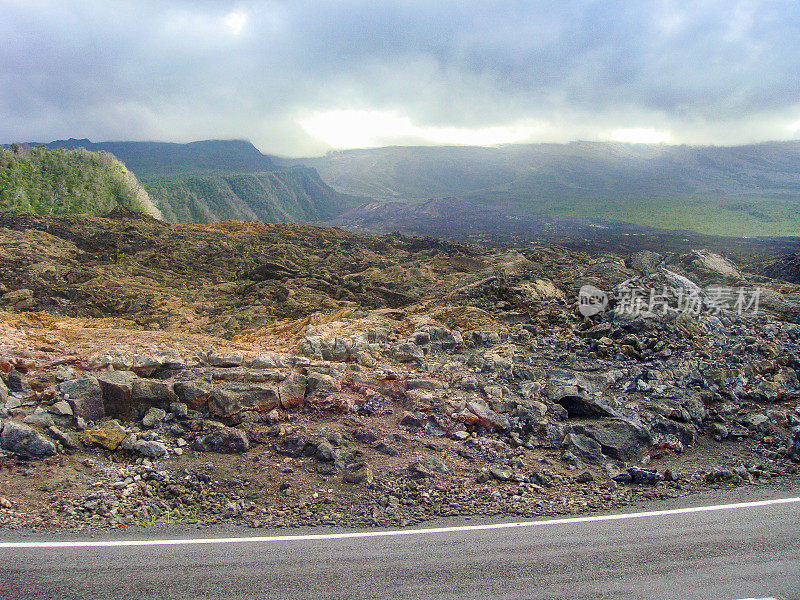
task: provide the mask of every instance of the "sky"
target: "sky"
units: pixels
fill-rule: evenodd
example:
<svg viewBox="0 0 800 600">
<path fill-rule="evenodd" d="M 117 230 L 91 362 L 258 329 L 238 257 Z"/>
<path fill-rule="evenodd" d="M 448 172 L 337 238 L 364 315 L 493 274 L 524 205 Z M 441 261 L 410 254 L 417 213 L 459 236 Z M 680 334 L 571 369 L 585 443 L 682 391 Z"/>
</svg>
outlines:
<svg viewBox="0 0 800 600">
<path fill-rule="evenodd" d="M 475 145 L 582 140 L 721 145 L 800 138 L 800 3 L 716 1 L 483 1 L 276 1 L 272 2 L 63 0 L 0 0 L 0 142 L 62 139 L 191 141 L 202 139 L 249 139 L 264 152 L 286 156 L 312 156 L 338 149 L 392 145 Z"/>
</svg>

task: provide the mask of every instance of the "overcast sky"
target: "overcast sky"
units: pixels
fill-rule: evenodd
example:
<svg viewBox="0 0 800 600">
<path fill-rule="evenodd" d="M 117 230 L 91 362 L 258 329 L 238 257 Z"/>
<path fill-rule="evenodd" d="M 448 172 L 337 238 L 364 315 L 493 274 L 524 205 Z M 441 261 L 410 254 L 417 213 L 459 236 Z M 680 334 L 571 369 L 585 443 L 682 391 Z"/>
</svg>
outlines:
<svg viewBox="0 0 800 600">
<path fill-rule="evenodd" d="M 249 138 L 264 152 L 292 156 L 319 154 L 333 148 L 402 144 L 477 144 L 584 139 L 726 144 L 800 137 L 800 2 L 611 2 L 468 2 L 420 1 L 260 2 L 64 0 L 0 0 L 0 142 L 86 137 L 95 140 L 150 140 L 187 141 L 211 138 Z"/>
</svg>

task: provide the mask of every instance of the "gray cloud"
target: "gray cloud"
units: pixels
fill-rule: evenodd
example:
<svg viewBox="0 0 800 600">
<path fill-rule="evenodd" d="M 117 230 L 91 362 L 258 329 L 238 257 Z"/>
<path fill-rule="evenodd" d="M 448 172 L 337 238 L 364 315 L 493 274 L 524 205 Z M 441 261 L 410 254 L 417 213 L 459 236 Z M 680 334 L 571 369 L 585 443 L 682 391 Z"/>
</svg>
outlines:
<svg viewBox="0 0 800 600">
<path fill-rule="evenodd" d="M 302 114 L 341 109 L 387 111 L 406 117 L 418 128 L 487 128 L 534 122 L 543 124 L 531 138 L 538 141 L 601 138 L 613 129 L 643 127 L 669 131 L 676 142 L 729 143 L 796 136 L 790 125 L 800 121 L 800 6 L 793 2 L 497 2 L 306 2 L 154 2 L 0 0 L 0 115 L 0 137 L 3 141 L 81 137 L 97 139 L 160 139 L 182 141 L 212 137 L 247 137 L 267 152 L 296 155 L 326 151 L 327 144 L 306 132 L 297 121 Z M 244 16 L 238 36 L 232 11 Z"/>
</svg>

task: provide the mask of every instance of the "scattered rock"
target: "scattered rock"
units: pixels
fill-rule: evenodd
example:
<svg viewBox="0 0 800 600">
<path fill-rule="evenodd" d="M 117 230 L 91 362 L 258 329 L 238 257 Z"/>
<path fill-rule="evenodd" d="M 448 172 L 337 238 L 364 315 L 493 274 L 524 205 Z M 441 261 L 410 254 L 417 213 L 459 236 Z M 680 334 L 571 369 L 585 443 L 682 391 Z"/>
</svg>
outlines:
<svg viewBox="0 0 800 600">
<path fill-rule="evenodd" d="M 36 458 L 40 458 L 53 455 L 57 452 L 56 446 L 52 442 L 30 427 L 26 425 L 12 422 L 5 422 L 2 426 L 2 432 L 0 435 L 0 445 L 2 449 L 25 457 Z"/>
<path fill-rule="evenodd" d="M 580 460 L 593 464 L 599 464 L 604 461 L 604 457 L 601 445 L 595 440 L 582 434 L 570 433 L 563 439 L 563 446 L 570 452 Z"/>
<path fill-rule="evenodd" d="M 58 391 L 68 402 L 71 406 L 75 415 L 90 421 L 102 419 L 106 414 L 102 392 L 98 378 L 91 376 L 85 376 L 78 379 L 65 381 L 59 384 Z"/>
<path fill-rule="evenodd" d="M 74 438 L 69 434 L 54 426 L 50 426 L 47 431 L 48 435 L 59 442 L 64 448 L 72 450 L 78 448 L 78 445 Z"/>
<path fill-rule="evenodd" d="M 132 419 L 134 415 L 132 404 L 132 390 L 133 380 L 137 378 L 131 371 L 111 371 L 109 372 L 100 374 L 97 378 L 98 385 L 101 391 L 101 395 L 104 415 L 112 416 L 125 419 Z"/>
<path fill-rule="evenodd" d="M 84 432 L 84 439 L 87 444 L 92 445 L 99 445 L 108 450 L 115 451 L 128 434 L 128 431 L 116 420 L 111 420 L 103 423 L 98 427 L 93 429 L 89 429 Z"/>
<path fill-rule="evenodd" d="M 271 383 L 265 384 L 258 384 L 229 382 L 215 386 L 209 401 L 209 409 L 212 414 L 222 417 L 230 417 L 246 409 L 255 411 L 265 414 L 274 409 L 280 407 L 279 391 L 276 385 Z"/>
<path fill-rule="evenodd" d="M 308 384 L 308 378 L 303 375 L 296 373 L 292 373 L 280 383 L 278 390 L 281 407 L 287 410 L 295 409 L 303 404 Z"/>
<path fill-rule="evenodd" d="M 603 454 L 617 460 L 624 461 L 634 461 L 652 441 L 646 427 L 634 425 L 630 422 L 621 420 L 602 421 L 596 425 L 586 425 L 582 427 L 583 433 L 599 443 Z"/>
<path fill-rule="evenodd" d="M 238 367 L 243 364 L 244 360 L 242 356 L 235 354 L 216 355 L 212 354 L 207 357 L 208 366 L 224 368 Z"/>
<path fill-rule="evenodd" d="M 355 462 L 346 465 L 342 472 L 342 478 L 344 482 L 354 484 L 370 484 L 374 481 L 374 476 L 371 468 L 365 462 Z"/>
<path fill-rule="evenodd" d="M 73 412 L 72 408 L 68 402 L 64 401 L 59 401 L 48 407 L 47 411 L 52 414 L 58 416 L 73 416 Z"/>
<path fill-rule="evenodd" d="M 311 372 L 307 378 L 307 386 L 309 392 L 319 396 L 324 396 L 338 392 L 340 389 L 336 381 L 332 376 L 323 373 Z"/>
<path fill-rule="evenodd" d="M 218 430 L 204 437 L 199 447 L 194 448 L 203 451 L 208 451 L 230 453 L 242 453 L 247 452 L 250 448 L 250 443 L 248 437 L 245 432 L 238 429 L 225 427 Z"/>
<path fill-rule="evenodd" d="M 142 426 L 145 428 L 151 428 L 158 424 L 162 422 L 166 416 L 166 412 L 160 408 L 150 407 L 142 420 Z"/>
<path fill-rule="evenodd" d="M 45 428 L 55 425 L 51 415 L 45 412 L 40 413 L 35 413 L 28 415 L 23 418 L 23 423 L 40 427 Z"/>
<path fill-rule="evenodd" d="M 193 381 L 183 381 L 175 382 L 173 388 L 174 392 L 179 400 L 188 406 L 197 409 L 204 409 L 214 389 L 213 384 L 200 380 Z"/>
<path fill-rule="evenodd" d="M 167 448 L 163 443 L 156 441 L 139 440 L 133 444 L 133 450 L 147 457 L 156 459 L 165 456 L 167 453 Z"/>
<path fill-rule="evenodd" d="M 504 482 L 512 480 L 513 474 L 511 470 L 507 469 L 497 466 L 491 466 L 489 469 L 489 474 L 495 479 Z"/>
</svg>

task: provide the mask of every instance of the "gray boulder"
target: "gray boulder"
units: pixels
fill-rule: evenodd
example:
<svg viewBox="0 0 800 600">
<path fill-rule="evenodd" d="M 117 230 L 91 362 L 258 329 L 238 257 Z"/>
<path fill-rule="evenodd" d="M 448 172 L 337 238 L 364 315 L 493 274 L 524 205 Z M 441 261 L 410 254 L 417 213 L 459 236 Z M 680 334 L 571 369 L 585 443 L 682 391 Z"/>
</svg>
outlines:
<svg viewBox="0 0 800 600">
<path fill-rule="evenodd" d="M 374 476 L 371 468 L 364 461 L 358 461 L 347 464 L 342 471 L 342 478 L 344 482 L 354 484 L 363 484 L 368 485 L 373 482 Z"/>
<path fill-rule="evenodd" d="M 746 416 L 743 423 L 747 428 L 758 433 L 767 434 L 772 430 L 772 425 L 766 414 L 758 412 L 760 413 L 752 413 Z"/>
<path fill-rule="evenodd" d="M 169 403 L 172 399 L 172 393 L 171 384 L 165 381 L 149 379 L 136 379 L 132 381 L 131 395 L 131 399 L 133 403 L 139 411 L 144 410 L 152 406 L 164 408 L 168 407 Z"/>
<path fill-rule="evenodd" d="M 142 426 L 146 428 L 151 428 L 163 421 L 166 416 L 166 412 L 160 408 L 150 407 L 142 420 Z"/>
<path fill-rule="evenodd" d="M 639 455 L 651 442 L 650 436 L 645 428 L 624 420 L 601 421 L 595 425 L 581 427 L 584 433 L 599 443 L 603 454 L 617 460 L 626 461 L 634 461 Z"/>
<path fill-rule="evenodd" d="M 5 450 L 13 453 L 32 458 L 39 458 L 49 456 L 56 454 L 56 447 L 54 443 L 27 425 L 11 422 L 6 422 L 2 428 L 2 433 L 0 436 L 0 446 Z"/>
<path fill-rule="evenodd" d="M 421 463 L 427 470 L 443 474 L 447 474 L 451 473 L 450 467 L 437 457 L 433 456 L 429 456 L 423 459 Z"/>
<path fill-rule="evenodd" d="M 563 440 L 563 445 L 566 450 L 579 459 L 585 462 L 595 464 L 600 464 L 604 461 L 604 457 L 600 443 L 593 439 L 585 435 L 577 433 L 568 433 Z"/>
<path fill-rule="evenodd" d="M 281 382 L 278 388 L 280 404 L 283 408 L 287 410 L 298 407 L 303 404 L 308 384 L 308 378 L 298 373 L 292 373 Z"/>
<path fill-rule="evenodd" d="M 663 263 L 664 257 L 660 254 L 648 250 L 644 250 L 635 253 L 631 256 L 628 262 L 630 267 L 638 272 L 642 275 L 648 275 L 657 271 L 659 266 Z"/>
<path fill-rule="evenodd" d="M 694 427 L 689 424 L 677 422 L 673 420 L 660 417 L 656 417 L 653 424 L 650 429 L 650 433 L 655 442 L 668 436 L 672 436 L 679 441 L 686 447 L 690 446 L 694 443 L 696 435 Z"/>
<path fill-rule="evenodd" d="M 339 387 L 335 380 L 332 376 L 320 373 L 312 372 L 308 374 L 307 383 L 309 392 L 319 395 L 323 395 L 335 393 L 339 391 Z"/>
<path fill-rule="evenodd" d="M 661 478 L 656 470 L 646 469 L 635 466 L 631 466 L 627 470 L 631 478 L 632 483 L 637 484 L 653 484 L 659 481 Z"/>
<path fill-rule="evenodd" d="M 570 418 L 579 417 L 620 417 L 619 413 L 612 407 L 607 404 L 602 398 L 591 395 L 582 388 L 575 385 L 559 385 L 547 388 L 547 396 L 554 402 L 561 405 L 567 412 Z"/>
<path fill-rule="evenodd" d="M 681 405 L 686 410 L 689 415 L 691 420 L 695 425 L 700 426 L 706 417 L 707 413 L 705 406 L 701 399 L 696 397 L 691 397 L 682 401 Z"/>
<path fill-rule="evenodd" d="M 212 393 L 209 402 L 209 409 L 212 414 L 223 417 L 230 417 L 246 409 L 266 414 L 270 411 L 280 406 L 280 399 L 276 384 L 258 384 L 229 382 L 216 386 Z"/>
<path fill-rule="evenodd" d="M 792 459 L 796 462 L 800 462 L 800 425 L 792 430 L 792 436 L 791 440 L 790 455 Z"/>
<path fill-rule="evenodd" d="M 209 451 L 231 453 L 243 453 L 248 451 L 250 447 L 249 440 L 245 432 L 234 428 L 229 428 L 225 427 L 217 430 L 201 439 L 199 444 L 195 443 L 195 449 L 202 451 Z"/>
<path fill-rule="evenodd" d="M 69 434 L 61 430 L 58 427 L 52 426 L 47 429 L 48 435 L 62 444 L 66 449 L 74 449 L 78 447 L 76 440 Z"/>
<path fill-rule="evenodd" d="M 424 352 L 420 347 L 412 343 L 402 343 L 392 348 L 392 356 L 399 362 L 407 363 L 420 362 L 424 361 Z"/>
<path fill-rule="evenodd" d="M 727 259 L 722 256 L 704 249 L 702 250 L 694 250 L 687 254 L 680 257 L 680 261 L 683 267 L 703 283 L 710 283 L 722 280 L 732 283 L 737 283 L 744 280 L 744 276 L 737 266 Z"/>
<path fill-rule="evenodd" d="M 73 412 L 72 408 L 68 402 L 64 401 L 58 401 L 46 409 L 49 413 L 58 417 L 68 417 L 73 416 Z"/>
<path fill-rule="evenodd" d="M 240 355 L 232 354 L 218 355 L 212 354 L 207 357 L 208 366 L 226 368 L 241 366 L 244 361 L 243 357 Z"/>
<path fill-rule="evenodd" d="M 300 344 L 299 351 L 301 355 L 320 360 L 323 360 L 323 346 L 324 342 L 322 338 L 318 336 L 309 336 Z M 326 350 L 330 352 L 329 345 Z"/>
<path fill-rule="evenodd" d="M 69 396 L 67 400 L 72 407 L 75 416 L 79 416 L 89 421 L 101 420 L 106 414 L 102 392 L 98 378 L 91 376 L 85 376 L 81 378 L 67 381 L 58 384 L 58 392 L 65 396 Z"/>
<path fill-rule="evenodd" d="M 195 409 L 200 409 L 205 408 L 214 389 L 214 387 L 211 383 L 200 380 L 193 381 L 175 382 L 173 388 L 174 392 L 179 400 L 189 406 Z"/>
<path fill-rule="evenodd" d="M 147 355 L 135 355 L 133 358 L 133 363 L 132 370 L 138 375 L 142 377 L 150 377 L 154 375 L 163 368 L 163 361 L 159 358 Z"/>
<path fill-rule="evenodd" d="M 30 395 L 33 391 L 24 375 L 16 370 L 14 368 L 8 375 L 8 381 L 7 385 L 10 392 L 25 395 Z"/>
<path fill-rule="evenodd" d="M 159 458 L 164 456 L 167 452 L 166 446 L 160 442 L 156 441 L 139 440 L 133 444 L 133 449 L 143 455 L 150 458 Z"/>
<path fill-rule="evenodd" d="M 321 461 L 326 462 L 332 462 L 334 459 L 334 446 L 327 441 L 322 441 L 317 445 L 316 452 L 316 458 Z"/>
<path fill-rule="evenodd" d="M 97 379 L 101 392 L 105 414 L 109 416 L 123 418 L 132 418 L 132 409 L 131 402 L 132 386 L 133 380 L 137 378 L 132 372 L 126 371 L 111 371 L 99 375 Z"/>
<path fill-rule="evenodd" d="M 46 428 L 54 425 L 54 420 L 53 422 L 52 416 L 45 412 L 36 412 L 23 417 L 23 423 L 27 424 L 41 427 Z"/>
</svg>

